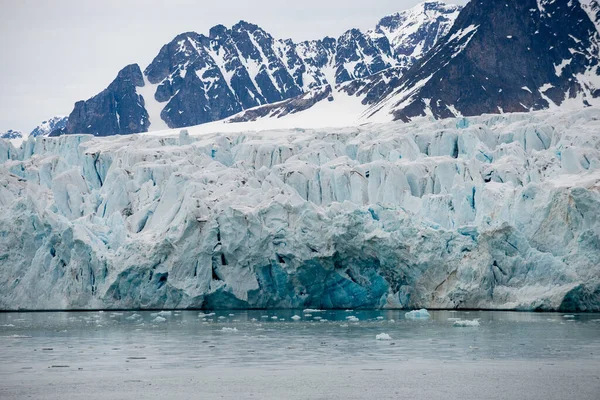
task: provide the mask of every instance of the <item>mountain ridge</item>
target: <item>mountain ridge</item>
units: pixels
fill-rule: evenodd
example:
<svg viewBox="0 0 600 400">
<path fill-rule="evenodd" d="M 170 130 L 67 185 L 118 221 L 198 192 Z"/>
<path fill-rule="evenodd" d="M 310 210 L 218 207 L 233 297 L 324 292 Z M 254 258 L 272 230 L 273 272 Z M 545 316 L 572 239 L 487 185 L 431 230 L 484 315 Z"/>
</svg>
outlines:
<svg viewBox="0 0 600 400">
<path fill-rule="evenodd" d="M 102 92 L 86 101 L 77 102 L 69 120 L 65 133 L 90 133 L 98 136 L 144 132 L 159 126 L 174 128 L 189 126 L 223 119 L 253 107 L 270 104 L 299 96 L 311 89 L 329 84 L 333 85 L 368 76 L 392 67 L 402 73 L 449 30 L 461 7 L 434 1 L 421 4 L 412 9 L 382 18 L 374 29 L 364 32 L 357 29 L 350 29 L 336 39 L 328 37 L 318 40 L 295 43 L 289 39 L 276 39 L 257 25 L 242 20 L 230 28 L 220 25 L 210 28 L 208 36 L 192 32 L 181 33 L 161 48 L 158 54 L 143 71 L 137 64 L 132 64 L 120 71 L 116 79 Z M 410 31 L 396 30 L 409 25 Z"/>
</svg>

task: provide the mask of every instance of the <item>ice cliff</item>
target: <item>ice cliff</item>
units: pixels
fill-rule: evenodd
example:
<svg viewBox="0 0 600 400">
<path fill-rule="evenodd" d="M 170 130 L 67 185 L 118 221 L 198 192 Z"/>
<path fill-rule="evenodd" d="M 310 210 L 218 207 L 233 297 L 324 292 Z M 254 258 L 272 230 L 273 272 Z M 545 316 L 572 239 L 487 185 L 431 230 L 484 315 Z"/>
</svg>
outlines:
<svg viewBox="0 0 600 400">
<path fill-rule="evenodd" d="M 0 309 L 164 308 L 319 308 L 404 307 L 551 310 L 600 310 L 600 109 L 591 107 L 580 111 L 498 115 L 405 123 L 373 124 L 350 128 L 189 135 L 186 131 L 168 136 L 139 135 L 98 138 L 87 135 L 29 138 L 19 149 L 0 139 Z"/>
</svg>

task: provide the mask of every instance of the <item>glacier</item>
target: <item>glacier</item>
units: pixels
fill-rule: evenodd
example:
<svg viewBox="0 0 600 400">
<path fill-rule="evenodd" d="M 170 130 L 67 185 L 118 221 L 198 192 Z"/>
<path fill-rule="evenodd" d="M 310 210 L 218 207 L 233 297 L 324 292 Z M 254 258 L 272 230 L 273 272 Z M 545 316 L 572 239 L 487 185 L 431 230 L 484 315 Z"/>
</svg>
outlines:
<svg viewBox="0 0 600 400">
<path fill-rule="evenodd" d="M 194 134 L 194 129 L 161 133 L 100 138 L 87 135 L 29 138 L 18 148 L 0 139 L 0 309 L 180 309 L 295 308 L 299 309 L 420 308 L 600 311 L 600 107 L 572 111 L 546 111 L 435 120 L 423 118 L 407 123 L 396 122 L 348 127 Z"/>
</svg>

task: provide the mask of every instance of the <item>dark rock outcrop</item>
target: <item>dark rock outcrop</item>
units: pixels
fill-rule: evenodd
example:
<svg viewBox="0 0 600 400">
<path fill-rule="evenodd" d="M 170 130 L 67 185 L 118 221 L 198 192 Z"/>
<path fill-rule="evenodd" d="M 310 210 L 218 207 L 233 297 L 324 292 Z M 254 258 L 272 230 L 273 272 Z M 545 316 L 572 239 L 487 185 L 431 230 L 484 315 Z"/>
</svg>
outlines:
<svg viewBox="0 0 600 400">
<path fill-rule="evenodd" d="M 79 101 L 70 115 L 65 129 L 67 134 L 77 134 L 86 133 L 98 136 L 105 136 L 117 134 L 128 134 L 146 132 L 149 126 L 148 114 L 145 108 L 143 97 L 137 94 L 136 88 L 144 85 L 143 75 L 137 63 L 127 66 L 119 72 L 116 79 L 102 92 L 86 101 Z"/>
</svg>

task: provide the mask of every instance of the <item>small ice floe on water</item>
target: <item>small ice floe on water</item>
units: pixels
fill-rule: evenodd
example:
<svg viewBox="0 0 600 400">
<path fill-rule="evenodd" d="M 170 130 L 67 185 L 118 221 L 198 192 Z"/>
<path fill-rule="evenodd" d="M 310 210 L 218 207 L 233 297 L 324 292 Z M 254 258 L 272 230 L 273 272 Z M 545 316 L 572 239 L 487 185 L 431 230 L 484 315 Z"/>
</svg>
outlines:
<svg viewBox="0 0 600 400">
<path fill-rule="evenodd" d="M 255 318 L 251 318 L 252 323 L 253 322 L 257 322 L 257 319 Z"/>
<path fill-rule="evenodd" d="M 140 317 L 142 315 L 135 313 L 130 316 L 126 317 L 126 320 L 135 320 L 135 319 Z"/>
<path fill-rule="evenodd" d="M 340 327 L 342 328 L 346 328 L 350 325 L 346 324 L 340 324 Z"/>
<path fill-rule="evenodd" d="M 313 318 L 313 319 L 317 321 L 322 319 L 322 317 L 318 316 Z"/>
<path fill-rule="evenodd" d="M 28 338 L 32 338 L 32 336 L 22 335 L 12 334 L 14 335 L 6 336 L 0 336 L 1 337 L 6 338 L 17 339 Z"/>
<path fill-rule="evenodd" d="M 456 327 L 476 327 L 480 326 L 480 324 L 478 320 L 458 320 L 453 322 L 453 326 Z"/>
<path fill-rule="evenodd" d="M 271 318 L 272 320 L 276 320 L 279 318 L 276 316 L 272 316 Z"/>
<path fill-rule="evenodd" d="M 395 323 L 395 320 L 393 319 L 388 320 L 389 323 Z"/>
<path fill-rule="evenodd" d="M 225 319 L 227 318 L 223 316 L 219 316 L 218 319 L 221 320 Z"/>
<path fill-rule="evenodd" d="M 269 318 L 268 315 L 264 315 L 260 317 L 263 319 L 268 319 Z"/>
<path fill-rule="evenodd" d="M 15 327 L 15 325 L 13 324 L 3 324 L 5 325 L 0 325 L 0 327 Z"/>
<path fill-rule="evenodd" d="M 231 316 L 229 317 L 232 317 L 236 315 L 231 313 L 227 315 Z"/>
<path fill-rule="evenodd" d="M 161 311 L 157 313 L 159 314 L 157 315 L 162 316 L 170 316 L 172 313 L 172 311 Z"/>
<path fill-rule="evenodd" d="M 355 316 L 350 316 L 346 317 L 346 321 L 347 320 L 350 322 L 359 322 L 359 319 Z"/>
<path fill-rule="evenodd" d="M 228 327 L 224 327 L 220 330 L 223 332 L 238 332 L 237 328 L 233 327 L 233 328 Z"/>
<path fill-rule="evenodd" d="M 214 311 L 213 313 L 209 313 L 207 314 L 203 313 L 199 313 L 198 316 L 200 318 L 205 318 L 210 317 L 215 315 Z"/>
<path fill-rule="evenodd" d="M 575 315 L 563 315 L 563 318 L 575 318 Z"/>
<path fill-rule="evenodd" d="M 392 340 L 392 339 L 389 334 L 385 333 L 381 333 L 381 334 L 376 335 L 376 340 Z"/>
<path fill-rule="evenodd" d="M 328 320 L 324 318 L 320 319 L 320 322 L 327 322 Z"/>
<path fill-rule="evenodd" d="M 297 315 L 295 315 L 290 318 L 295 321 L 301 320 L 301 317 Z"/>
<path fill-rule="evenodd" d="M 384 320 L 384 318 L 385 317 L 379 316 L 375 319 L 380 320 Z"/>
<path fill-rule="evenodd" d="M 165 322 L 166 320 L 166 318 L 160 316 L 156 316 L 158 317 L 154 318 L 153 322 L 160 323 Z"/>
<path fill-rule="evenodd" d="M 461 320 L 461 318 L 447 318 L 448 321 L 457 321 Z"/>
<path fill-rule="evenodd" d="M 405 313 L 405 318 L 408 319 L 426 319 L 430 317 L 430 316 L 429 312 L 425 309 L 421 309 L 419 310 L 413 310 L 409 312 Z"/>
<path fill-rule="evenodd" d="M 325 310 L 316 309 L 312 309 L 308 308 L 303 310 L 303 313 L 315 313 L 324 312 Z"/>
<path fill-rule="evenodd" d="M 345 310 L 345 312 L 353 312 L 353 310 L 352 309 L 349 309 Z"/>
</svg>

